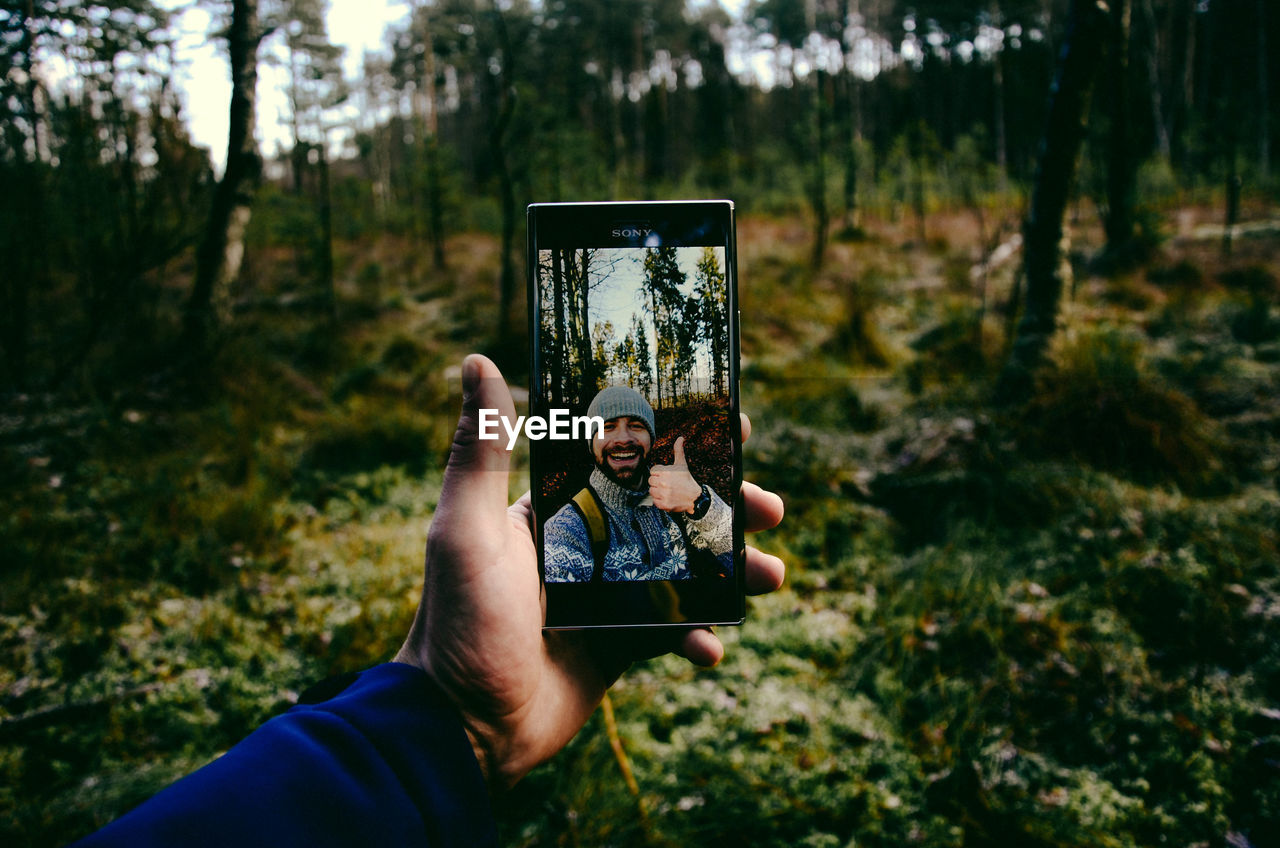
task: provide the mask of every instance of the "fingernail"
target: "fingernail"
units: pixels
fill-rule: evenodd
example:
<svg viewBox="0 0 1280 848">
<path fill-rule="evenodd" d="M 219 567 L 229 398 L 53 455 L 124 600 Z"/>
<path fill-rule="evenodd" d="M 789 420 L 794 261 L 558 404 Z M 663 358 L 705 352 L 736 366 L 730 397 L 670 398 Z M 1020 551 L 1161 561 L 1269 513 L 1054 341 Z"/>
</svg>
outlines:
<svg viewBox="0 0 1280 848">
<path fill-rule="evenodd" d="M 479 387 L 480 383 L 480 367 L 478 361 L 471 357 L 464 359 L 461 372 L 464 403 L 471 399 Z"/>
</svg>

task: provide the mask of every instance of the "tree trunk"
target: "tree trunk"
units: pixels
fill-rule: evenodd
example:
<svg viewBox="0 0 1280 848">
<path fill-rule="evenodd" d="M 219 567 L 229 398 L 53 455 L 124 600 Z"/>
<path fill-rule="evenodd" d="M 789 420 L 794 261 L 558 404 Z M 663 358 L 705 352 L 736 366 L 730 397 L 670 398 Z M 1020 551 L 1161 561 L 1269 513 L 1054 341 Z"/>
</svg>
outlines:
<svg viewBox="0 0 1280 848">
<path fill-rule="evenodd" d="M 645 189 L 648 199 L 652 199 L 652 194 L 666 177 L 666 132 L 668 105 L 666 85 L 664 81 L 653 86 L 645 97 L 644 159 Z"/>
<path fill-rule="evenodd" d="M 1258 95 L 1256 100 L 1258 111 L 1258 159 L 1259 177 L 1265 183 L 1269 178 L 1270 152 L 1271 143 L 1270 138 L 1269 96 L 1266 35 L 1266 0 L 1256 0 L 1257 14 L 1257 48 L 1256 53 L 1258 88 Z"/>
<path fill-rule="evenodd" d="M 1229 257 L 1231 253 L 1234 228 L 1238 221 L 1241 196 L 1242 180 L 1238 172 L 1237 158 L 1234 142 L 1234 134 L 1232 134 L 1232 141 L 1228 153 L 1228 170 L 1225 188 L 1225 202 L 1226 206 L 1224 224 L 1222 244 L 1222 253 L 1224 257 Z"/>
<path fill-rule="evenodd" d="M 582 376 L 581 402 L 586 405 L 597 391 L 594 365 L 589 308 L 589 294 L 590 282 L 588 277 L 589 261 L 588 249 L 583 249 L 581 256 L 581 265 L 579 279 L 580 283 L 578 291 L 579 299 L 579 316 L 578 355 Z"/>
<path fill-rule="evenodd" d="M 496 5 L 493 10 L 501 54 L 501 72 L 496 82 L 497 113 L 490 132 L 490 148 L 499 182 L 501 216 L 501 263 L 499 287 L 499 310 L 496 339 L 501 346 L 510 344 L 515 288 L 515 272 L 513 252 L 516 217 L 514 186 L 509 164 L 506 137 L 514 112 L 513 66 L 514 58 L 502 12 Z"/>
<path fill-rule="evenodd" d="M 186 307 L 182 345 L 184 350 L 196 355 L 203 350 L 226 309 L 227 290 L 239 273 L 244 253 L 244 236 L 250 218 L 252 197 L 261 173 L 261 162 L 254 142 L 254 117 L 257 79 L 256 52 L 261 38 L 257 30 L 258 0 L 232 0 L 232 15 L 228 33 L 232 88 L 229 112 L 228 144 L 225 171 L 216 188 L 211 209 L 197 256 L 195 283 Z"/>
<path fill-rule="evenodd" d="M 301 139 L 300 115 L 302 99 L 297 58 L 297 50 L 291 46 L 289 50 L 289 69 L 290 73 L 289 92 L 291 120 L 292 146 L 290 157 L 294 197 L 301 197 L 304 189 L 304 173 L 307 164 L 308 152 Z"/>
<path fill-rule="evenodd" d="M 1142 0 L 1144 17 L 1150 34 L 1149 43 L 1145 45 L 1144 52 L 1146 57 L 1147 71 L 1153 127 L 1155 133 L 1158 153 L 1165 164 L 1169 163 L 1172 151 L 1171 134 L 1162 92 L 1159 68 L 1161 45 L 1159 28 L 1151 0 Z"/>
<path fill-rule="evenodd" d="M 848 66 L 848 57 L 853 54 L 854 44 L 850 41 L 841 39 L 846 61 L 842 62 L 839 78 L 844 84 L 842 90 L 845 112 L 842 129 L 844 135 L 841 146 L 844 156 L 843 193 L 843 228 L 849 233 L 854 232 L 859 223 L 858 208 L 858 148 L 862 138 L 861 115 L 861 82 Z M 847 26 L 853 15 L 858 13 L 848 0 L 844 0 L 841 7 L 841 19 L 846 26 L 846 33 L 851 32 Z"/>
<path fill-rule="evenodd" d="M 621 191 L 621 174 L 625 152 L 625 140 L 622 127 L 621 112 L 622 106 L 620 101 L 614 98 L 612 91 L 614 78 L 621 76 L 621 71 L 611 59 L 606 64 L 599 95 L 608 112 L 608 120 L 606 152 L 606 159 L 610 181 L 610 195 L 617 197 Z"/>
<path fill-rule="evenodd" d="M 996 161 L 998 172 L 999 187 L 1002 194 L 1008 189 L 1008 159 L 1007 132 L 1005 118 L 1005 86 L 1004 71 L 1005 51 L 1003 47 L 995 55 L 992 62 L 993 68 L 993 129 Z M 1002 27 L 1002 18 L 998 3 L 991 3 L 991 14 L 994 25 Z"/>
<path fill-rule="evenodd" d="M 857 113 L 860 109 L 860 82 L 855 76 L 846 72 L 848 88 L 848 115 L 846 121 L 844 142 L 842 146 L 845 159 L 843 196 L 844 229 L 851 233 L 859 226 L 858 191 L 859 146 L 861 138 Z"/>
<path fill-rule="evenodd" d="M 1190 112 L 1196 104 L 1195 69 L 1197 61 L 1196 46 L 1196 25 L 1195 0 L 1187 0 L 1183 5 L 1185 28 L 1184 32 L 1185 38 L 1182 65 L 1182 76 L 1180 90 L 1180 127 L 1184 134 L 1190 122 Z"/>
<path fill-rule="evenodd" d="M 1107 211 L 1104 222 L 1107 242 L 1105 251 L 1112 265 L 1125 265 L 1132 260 L 1136 179 L 1136 165 L 1129 120 L 1129 59 L 1131 24 L 1131 0 L 1112 0 L 1110 77 L 1112 85 L 1111 122 L 1108 149 L 1107 184 Z"/>
<path fill-rule="evenodd" d="M 814 244 L 812 249 L 811 266 L 816 270 L 821 268 L 825 255 L 829 222 L 829 211 L 826 199 L 826 141 L 828 118 L 827 107 L 829 76 L 821 71 L 816 71 L 813 98 L 814 115 L 811 184 L 811 203 L 815 218 Z"/>
<path fill-rule="evenodd" d="M 508 93 L 505 98 L 507 104 L 503 111 L 505 117 L 500 121 L 500 128 L 495 130 L 493 149 L 499 182 L 502 218 L 501 227 L 501 264 L 499 290 L 499 314 L 497 338 L 504 342 L 508 339 L 511 330 L 515 288 L 515 271 L 513 253 L 516 218 L 514 187 L 507 160 L 504 139 L 506 126 L 509 122 L 511 110 L 511 97 Z"/>
<path fill-rule="evenodd" d="M 321 289 L 326 318 L 332 327 L 336 327 L 337 321 L 336 296 L 334 273 L 332 215 L 332 201 L 330 181 L 330 170 L 327 155 L 327 138 L 318 146 L 319 156 L 320 198 L 319 209 L 320 229 L 319 262 Z"/>
<path fill-rule="evenodd" d="M 928 138 L 929 128 L 923 119 L 917 119 L 909 133 L 909 157 L 911 164 L 911 201 L 916 220 L 918 241 L 922 246 L 927 244 L 927 199 L 926 178 Z"/>
<path fill-rule="evenodd" d="M 565 267 L 566 299 L 565 316 L 567 320 L 567 346 L 561 367 L 564 373 L 562 377 L 566 390 L 566 400 L 572 400 L 579 404 L 585 404 L 588 400 L 582 397 L 581 382 L 571 365 L 576 362 L 579 372 L 583 366 L 580 359 L 581 351 L 580 298 L 579 291 L 584 281 L 584 276 L 579 269 L 576 252 L 570 249 L 564 252 Z"/>
<path fill-rule="evenodd" d="M 424 83 L 427 105 L 427 113 L 425 123 L 425 144 L 428 216 L 434 268 L 440 270 L 447 267 L 444 248 L 445 232 L 443 204 L 443 194 L 438 133 L 439 129 L 439 103 L 436 81 L 437 72 L 430 21 L 426 19 L 424 12 L 422 40 L 425 60 Z"/>
<path fill-rule="evenodd" d="M 1040 366 L 1055 328 L 1062 284 L 1059 266 L 1064 214 L 1085 133 L 1089 99 L 1103 45 L 1108 12 L 1100 0 L 1073 0 L 1050 100 L 1046 130 L 1041 145 L 1030 209 L 1024 228 L 1026 297 L 1025 308 L 1009 358 L 1000 379 L 996 394 L 1004 400 L 1018 400 L 1029 395 L 1035 370 Z"/>
<path fill-rule="evenodd" d="M 554 325 L 552 348 L 552 362 L 544 364 L 544 370 L 552 374 L 551 389 L 553 406 L 563 408 L 565 396 L 564 382 L 567 371 L 565 352 L 565 303 L 562 261 L 563 249 L 555 247 L 552 251 L 552 266 Z"/>
<path fill-rule="evenodd" d="M 655 341 L 654 350 L 654 362 L 657 408 L 662 408 L 662 345 L 661 338 L 663 330 L 659 317 L 657 289 L 651 282 L 648 288 L 650 299 L 650 305 L 653 321 Z"/>
<path fill-rule="evenodd" d="M 29 141 L 31 153 L 14 165 L 19 184 L 6 186 L 6 190 L 26 199 L 25 208 L 19 215 L 26 219 L 20 231 L 15 219 L 2 239 L 5 246 L 24 244 L 27 249 L 7 251 L 8 257 L 0 274 L 3 311 L 3 331 L 0 337 L 11 385 L 19 389 L 25 388 L 28 382 L 27 365 L 30 299 L 31 293 L 47 290 L 49 277 L 48 252 L 46 248 L 44 175 L 40 159 L 41 142 L 40 135 L 41 121 L 37 111 L 33 29 L 39 25 L 34 16 L 34 4 L 29 0 L 17 10 L 21 38 L 19 52 L 22 58 L 22 72 L 26 82 L 21 87 L 21 109 L 25 113 L 30 129 L 29 137 L 22 133 L 16 121 L 7 122 L 4 131 L 11 137 L 10 146 L 15 150 L 22 150 Z"/>
</svg>

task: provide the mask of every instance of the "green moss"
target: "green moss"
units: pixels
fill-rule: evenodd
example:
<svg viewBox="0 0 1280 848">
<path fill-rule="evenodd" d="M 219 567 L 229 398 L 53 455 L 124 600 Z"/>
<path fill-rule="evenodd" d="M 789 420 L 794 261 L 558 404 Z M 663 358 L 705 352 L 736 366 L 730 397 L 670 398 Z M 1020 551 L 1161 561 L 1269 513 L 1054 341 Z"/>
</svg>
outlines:
<svg viewBox="0 0 1280 848">
<path fill-rule="evenodd" d="M 719 629 L 728 657 L 711 672 L 668 657 L 635 667 L 611 693 L 620 733 L 641 791 L 629 793 L 598 714 L 563 753 L 535 772 L 496 809 L 506 845 L 1113 846 L 1279 841 L 1280 575 L 1276 360 L 1231 322 L 1267 278 L 1255 271 L 1208 286 L 1204 258 L 1171 247 L 1123 310 L 1095 286 L 1080 286 L 1052 361 L 1027 406 L 1010 413 L 984 401 L 1005 342 L 959 287 L 961 237 L 950 233 L 950 259 L 895 248 L 906 230 L 864 212 L 864 240 L 830 245 L 831 270 L 818 277 L 806 267 L 808 230 L 789 220 L 744 220 L 743 261 L 744 406 L 753 418 L 746 476 L 783 493 L 789 514 L 782 527 L 751 541 L 789 562 L 788 586 L 751 602 L 746 627 Z M 0 842 L 55 845 L 86 833 L 226 749 L 320 678 L 387 659 L 412 619 L 422 580 L 422 543 L 437 500 L 458 401 L 455 365 L 492 318 L 493 244 L 471 235 L 475 252 L 436 276 L 404 245 L 346 246 L 348 269 L 371 268 L 337 331 L 294 309 L 250 312 L 202 381 L 80 404 L 57 398 L 4 401 L 0 445 Z M 866 279 L 872 268 L 879 288 L 864 311 L 899 370 L 889 373 L 852 348 L 831 347 L 851 317 L 841 279 Z M 264 303 L 299 286 L 289 253 L 258 260 Z M 290 210 L 280 206 L 259 236 L 267 246 L 285 238 Z M 516 456 L 512 495 L 528 485 L 525 447 Z M 784 207 L 785 172 L 761 197 Z"/>
</svg>

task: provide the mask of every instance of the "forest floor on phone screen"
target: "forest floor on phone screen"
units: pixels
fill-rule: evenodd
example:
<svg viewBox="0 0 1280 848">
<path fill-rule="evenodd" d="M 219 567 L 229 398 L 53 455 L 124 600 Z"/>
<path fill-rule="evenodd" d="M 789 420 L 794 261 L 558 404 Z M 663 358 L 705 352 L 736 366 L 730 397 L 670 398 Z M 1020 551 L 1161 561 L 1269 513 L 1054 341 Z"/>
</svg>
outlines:
<svg viewBox="0 0 1280 848">
<path fill-rule="evenodd" d="M 629 791 L 599 715 L 559 758 L 533 774 L 498 808 L 507 845 L 777 846 L 1275 844 L 1280 840 L 1280 500 L 1276 485 L 1280 430 L 1280 237 L 1264 229 L 1237 240 L 1229 257 L 1193 229 L 1218 213 L 1190 207 L 1177 213 L 1188 235 L 1168 238 L 1134 269 L 1103 278 L 1088 269 L 1102 242 L 1091 216 L 1073 230 L 1072 269 L 1048 365 L 1025 401 L 996 406 L 992 391 L 1009 347 L 1019 250 L 1012 221 L 981 240 L 970 214 L 932 215 L 922 242 L 915 223 L 870 219 L 834 238 L 816 272 L 804 221 L 743 216 L 739 229 L 744 409 L 753 420 L 745 474 L 786 497 L 785 525 L 754 542 L 790 563 L 787 587 L 750 605 L 746 627 L 722 629 L 729 656 L 712 672 L 669 658 L 632 669 L 612 693 L 617 729 L 639 792 Z M 233 744 L 319 677 L 387 659 L 414 615 L 422 551 L 457 413 L 459 359 L 493 337 L 497 238 L 460 234 L 447 243 L 448 270 L 432 271 L 426 252 L 397 237 L 338 243 L 336 322 L 300 298 L 296 250 L 254 244 L 228 338 L 196 380 L 111 371 L 120 357 L 84 364 L 83 375 L 46 392 L 7 397 L 0 420 L 0 843 L 53 845 L 90 830 Z M 511 494 L 528 487 L 527 444 L 520 440 Z M 175 322 L 184 276 L 166 306 Z"/>
</svg>

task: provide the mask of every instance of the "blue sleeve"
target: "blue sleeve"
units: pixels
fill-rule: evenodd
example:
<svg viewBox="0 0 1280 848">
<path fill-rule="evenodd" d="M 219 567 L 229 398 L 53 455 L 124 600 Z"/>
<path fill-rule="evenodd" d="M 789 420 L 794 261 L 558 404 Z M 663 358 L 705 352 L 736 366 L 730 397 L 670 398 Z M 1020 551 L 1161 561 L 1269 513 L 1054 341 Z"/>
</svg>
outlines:
<svg viewBox="0 0 1280 848">
<path fill-rule="evenodd" d="M 77 845 L 90 846 L 483 846 L 496 845 L 497 838 L 486 787 L 457 711 L 423 671 L 403 664 L 385 664 L 360 673 L 345 689 L 322 703 L 299 705 L 268 722 L 220 758 L 169 787 Z"/>
</svg>

